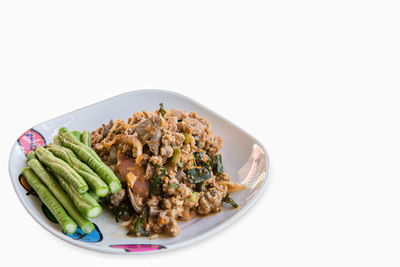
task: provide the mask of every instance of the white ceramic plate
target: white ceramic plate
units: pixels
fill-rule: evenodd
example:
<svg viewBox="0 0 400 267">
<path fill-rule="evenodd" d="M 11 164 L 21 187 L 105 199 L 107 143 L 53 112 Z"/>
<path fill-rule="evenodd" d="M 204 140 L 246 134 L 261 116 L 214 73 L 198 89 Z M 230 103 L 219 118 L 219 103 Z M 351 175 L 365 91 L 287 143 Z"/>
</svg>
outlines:
<svg viewBox="0 0 400 267">
<path fill-rule="evenodd" d="M 187 97 L 173 92 L 161 90 L 140 90 L 123 94 L 55 118 L 35 126 L 21 135 L 11 150 L 9 162 L 9 171 L 13 186 L 21 202 L 34 219 L 49 232 L 62 239 L 75 245 L 85 248 L 102 252 L 124 254 L 151 253 L 173 249 L 191 244 L 207 237 L 223 229 L 244 214 L 260 195 L 266 186 L 269 172 L 269 162 L 267 154 L 261 143 L 251 136 L 245 131 L 212 111 L 206 107 Z M 93 130 L 112 119 L 121 118 L 125 120 L 135 112 L 145 110 L 152 111 L 158 108 L 162 101 L 166 108 L 173 108 L 196 112 L 209 120 L 213 133 L 220 136 L 224 139 L 222 152 L 225 172 L 231 175 L 233 181 L 246 185 L 249 188 L 231 195 L 241 207 L 238 211 L 225 204 L 221 212 L 211 216 L 195 218 L 187 222 L 180 222 L 181 233 L 176 237 L 151 240 L 147 238 L 135 238 L 126 235 L 126 228 L 116 223 L 109 212 L 104 209 L 103 214 L 93 221 L 97 227 L 95 231 L 88 235 L 82 234 L 79 229 L 73 236 L 65 234 L 57 223 L 52 222 L 44 207 L 37 196 L 30 194 L 19 177 L 20 172 L 26 165 L 26 154 L 37 146 L 49 143 L 57 133 L 58 127 L 65 126 L 72 130 Z"/>
</svg>

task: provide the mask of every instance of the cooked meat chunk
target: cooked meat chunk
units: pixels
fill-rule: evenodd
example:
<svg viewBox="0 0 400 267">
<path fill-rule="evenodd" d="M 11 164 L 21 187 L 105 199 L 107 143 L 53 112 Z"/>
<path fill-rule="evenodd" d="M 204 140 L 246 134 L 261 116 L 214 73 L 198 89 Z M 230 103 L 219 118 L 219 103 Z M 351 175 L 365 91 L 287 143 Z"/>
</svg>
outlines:
<svg viewBox="0 0 400 267">
<path fill-rule="evenodd" d="M 102 142 L 104 138 L 108 135 L 109 131 L 113 126 L 114 122 L 111 119 L 107 125 L 103 124 L 102 125 L 101 127 L 96 130 L 91 132 L 91 144 L 92 148 L 94 148 Z"/>
<path fill-rule="evenodd" d="M 132 117 L 130 118 L 128 118 L 128 124 L 134 125 L 149 118 L 152 115 L 149 112 L 145 111 L 140 111 L 142 112 L 138 112 L 134 113 Z"/>
<path fill-rule="evenodd" d="M 135 133 L 137 133 L 139 140 L 143 143 L 147 144 L 154 155 L 158 155 L 159 151 L 160 142 L 161 136 L 161 128 L 163 123 L 163 119 L 160 117 L 155 115 L 137 124 L 134 129 Z"/>
<path fill-rule="evenodd" d="M 206 126 L 200 121 L 190 117 L 183 119 L 179 124 L 178 122 L 178 126 L 181 132 L 186 133 L 188 133 L 194 135 L 199 135 L 205 130 Z"/>
<path fill-rule="evenodd" d="M 121 138 L 122 142 L 122 144 L 127 145 L 127 148 L 131 148 L 133 158 L 136 158 L 142 155 L 143 148 L 143 144 L 141 142 L 137 137 L 135 133 L 134 135 L 126 135 Z M 124 152 L 124 149 L 123 150 Z"/>
<path fill-rule="evenodd" d="M 200 197 L 199 204 L 197 211 L 199 214 L 204 215 L 214 212 L 216 212 L 220 211 L 221 207 L 222 198 L 226 195 L 226 190 L 225 190 L 218 188 L 211 188 L 205 192 L 203 196 Z"/>
</svg>

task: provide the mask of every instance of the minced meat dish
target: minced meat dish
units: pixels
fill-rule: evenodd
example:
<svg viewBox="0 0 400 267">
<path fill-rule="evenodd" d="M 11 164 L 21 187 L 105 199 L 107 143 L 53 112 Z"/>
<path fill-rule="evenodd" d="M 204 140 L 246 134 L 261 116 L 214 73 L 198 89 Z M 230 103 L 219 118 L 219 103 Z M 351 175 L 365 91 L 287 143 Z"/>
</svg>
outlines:
<svg viewBox="0 0 400 267">
<path fill-rule="evenodd" d="M 230 176 L 223 172 L 222 156 L 219 152 L 222 146 L 222 139 L 218 136 L 214 136 L 206 118 L 199 117 L 195 112 L 189 113 L 173 109 L 166 111 L 160 103 L 160 108 L 152 113 L 145 111 L 137 112 L 125 122 L 120 119 L 110 122 L 91 132 L 91 146 L 105 163 L 112 169 L 122 183 L 124 189 L 101 200 L 113 211 L 117 221 L 122 220 L 130 228 L 128 233 L 137 236 L 145 236 L 156 237 L 160 234 L 175 236 L 180 232 L 178 220 L 188 220 L 195 216 L 219 212 L 222 208 L 223 201 L 229 203 L 234 207 L 238 207 L 228 193 L 242 189 L 246 187 L 230 181 Z"/>
</svg>

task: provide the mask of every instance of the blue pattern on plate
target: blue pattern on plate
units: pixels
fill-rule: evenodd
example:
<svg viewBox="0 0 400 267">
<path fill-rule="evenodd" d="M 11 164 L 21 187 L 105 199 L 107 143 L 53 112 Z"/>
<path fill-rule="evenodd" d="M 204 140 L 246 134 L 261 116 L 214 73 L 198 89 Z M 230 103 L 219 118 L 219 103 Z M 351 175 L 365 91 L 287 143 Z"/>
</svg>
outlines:
<svg viewBox="0 0 400 267">
<path fill-rule="evenodd" d="M 98 242 L 102 241 L 103 237 L 102 234 L 96 224 L 93 223 L 95 227 L 95 228 L 90 234 L 86 234 L 82 232 L 82 230 L 78 227 L 77 232 L 76 230 L 75 234 L 70 234 L 64 233 L 67 235 L 76 240 L 79 240 L 85 242 L 92 242 L 90 243 Z"/>
</svg>

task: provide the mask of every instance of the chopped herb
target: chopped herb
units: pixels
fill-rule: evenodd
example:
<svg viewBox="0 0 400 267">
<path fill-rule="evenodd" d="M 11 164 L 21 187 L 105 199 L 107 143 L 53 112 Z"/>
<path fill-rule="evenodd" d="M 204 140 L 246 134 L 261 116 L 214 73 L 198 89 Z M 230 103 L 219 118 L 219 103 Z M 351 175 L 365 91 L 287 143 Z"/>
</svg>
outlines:
<svg viewBox="0 0 400 267">
<path fill-rule="evenodd" d="M 192 183 L 200 183 L 210 178 L 211 178 L 211 174 L 213 167 L 212 161 L 206 153 L 201 151 L 202 152 L 197 152 L 193 153 L 193 156 L 195 160 L 195 167 L 192 169 L 186 171 L 187 176 L 189 181 Z"/>
<path fill-rule="evenodd" d="M 198 166 L 210 167 L 211 170 L 211 161 L 208 155 L 204 152 L 196 152 L 194 153 L 193 154 L 197 167 Z"/>
<path fill-rule="evenodd" d="M 205 185 L 204 180 L 203 182 L 197 183 L 196 186 L 196 191 L 200 192 L 205 190 Z"/>
<path fill-rule="evenodd" d="M 196 163 L 200 163 L 198 162 L 202 161 L 203 156 L 203 152 L 197 152 L 193 153 L 193 155 L 196 161 Z"/>
<path fill-rule="evenodd" d="M 231 198 L 229 193 L 227 193 L 225 197 L 222 200 L 222 201 L 231 205 L 235 208 L 237 208 L 240 206 Z"/>
<path fill-rule="evenodd" d="M 155 175 L 154 176 L 152 182 L 150 186 L 150 194 L 152 195 L 156 195 L 158 194 L 157 189 L 160 183 L 162 177 L 166 176 L 166 169 L 164 167 L 160 167 L 158 173 Z"/>
<path fill-rule="evenodd" d="M 196 136 L 195 137 L 196 143 L 196 147 L 199 148 L 200 148 L 200 136 L 198 135 Z"/>
<path fill-rule="evenodd" d="M 166 113 L 166 110 L 164 108 L 163 103 L 160 103 L 159 105 L 160 107 L 159 112 L 163 115 L 167 114 Z"/>
<path fill-rule="evenodd" d="M 125 202 L 124 202 L 119 205 L 120 206 L 114 207 L 112 208 L 112 212 L 115 217 L 116 221 L 117 222 L 118 222 L 125 217 L 132 215 L 133 211 L 131 206 L 126 204 Z"/>
<path fill-rule="evenodd" d="M 153 165 L 157 168 L 161 168 L 163 167 L 157 164 L 158 163 L 153 163 Z"/>
<path fill-rule="evenodd" d="M 155 175 L 153 178 L 153 179 L 150 189 L 150 194 L 153 195 L 157 195 L 157 191 L 156 190 L 160 182 L 160 180 L 161 176 L 159 175 Z"/>
<path fill-rule="evenodd" d="M 149 206 L 146 206 L 143 211 L 143 215 L 145 222 L 147 222 L 148 224 L 149 219 L 148 221 L 149 217 Z"/>
<path fill-rule="evenodd" d="M 223 173 L 224 172 L 223 169 L 222 157 L 219 153 L 213 160 L 212 162 L 214 174 L 215 173 L 219 175 Z"/>
<path fill-rule="evenodd" d="M 168 183 L 169 188 L 176 189 L 180 186 L 176 184 L 174 184 Z"/>
<path fill-rule="evenodd" d="M 148 233 L 145 231 L 144 226 L 144 220 L 142 215 L 140 215 L 137 219 L 135 224 L 134 231 L 136 233 L 138 233 L 142 235 L 143 236 L 148 236 Z"/>
<path fill-rule="evenodd" d="M 211 169 L 209 169 L 209 167 L 204 166 L 202 167 L 196 167 L 187 171 L 186 174 L 188 178 L 189 182 L 194 183 L 196 184 L 204 181 L 210 178 L 211 178 Z"/>
<path fill-rule="evenodd" d="M 185 144 L 190 144 L 192 142 L 193 138 L 191 134 L 185 133 L 184 134 L 184 138 L 185 136 L 184 143 Z"/>
<path fill-rule="evenodd" d="M 180 149 L 178 147 L 174 147 L 173 150 L 173 155 L 170 161 L 173 166 L 177 166 L 175 165 L 177 164 L 179 159 L 180 159 L 181 153 Z"/>
</svg>

